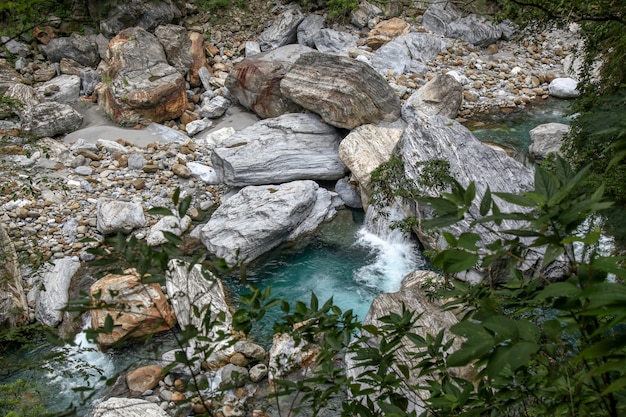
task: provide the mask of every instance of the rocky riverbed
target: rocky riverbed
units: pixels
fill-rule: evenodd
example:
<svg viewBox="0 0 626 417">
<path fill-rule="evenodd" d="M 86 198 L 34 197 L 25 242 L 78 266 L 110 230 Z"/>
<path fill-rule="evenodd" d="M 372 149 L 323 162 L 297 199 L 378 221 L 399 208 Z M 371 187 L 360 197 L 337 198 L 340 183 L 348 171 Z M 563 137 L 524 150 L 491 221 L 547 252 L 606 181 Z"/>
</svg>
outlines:
<svg viewBox="0 0 626 417">
<path fill-rule="evenodd" d="M 37 320 L 53 327 L 64 321 L 58 310 L 65 302 L 76 268 L 94 259 L 85 249 L 100 246 L 105 236 L 122 231 L 156 246 L 164 242 L 163 230 L 203 243 L 207 250 L 235 265 L 234 250 L 252 260 L 265 251 L 315 230 L 344 206 L 367 206 L 369 173 L 389 156 L 402 135 L 406 144 L 424 120 L 436 125 L 449 118 L 465 124 L 481 112 L 512 112 L 551 95 L 565 99 L 577 95 L 570 70 L 575 32 L 553 30 L 522 37 L 509 22 L 497 24 L 435 5 L 422 9 L 382 10 L 364 1 L 344 24 L 330 22 L 322 13 L 308 13 L 293 5 L 281 6 L 256 2 L 247 9 L 233 10 L 220 22 L 189 4 L 177 8 L 178 12 L 122 24 L 113 12 L 100 21 L 100 34 L 70 35 L 57 27 L 38 28 L 32 38 L 7 41 L 8 56 L 0 65 L 0 93 L 22 102 L 5 108 L 0 123 L 2 138 L 0 220 L 7 233 L 5 247 L 13 247 L 21 264 L 6 305 L 24 309 L 21 317 L 2 317 L 11 323 Z M 173 209 L 172 198 L 176 189 L 192 200 L 186 217 L 148 214 L 149 209 L 162 206 Z M 234 404 L 221 403 L 223 415 L 241 415 L 242 393 Z M 175 401 L 157 396 L 153 401 L 172 412 Z M 458 122 L 450 130 L 454 136 L 466 137 Z M 504 158 L 496 151 L 485 154 L 494 162 Z M 250 352 L 245 364 L 262 362 Z M 431 119 L 420 114 L 425 110 L 438 116 Z M 51 298 L 52 287 L 63 295 Z M 242 367 L 231 355 L 230 364 Z M 48 268 L 46 262 L 66 267 Z M 42 283 L 48 290 L 47 296 L 40 291 Z"/>
</svg>

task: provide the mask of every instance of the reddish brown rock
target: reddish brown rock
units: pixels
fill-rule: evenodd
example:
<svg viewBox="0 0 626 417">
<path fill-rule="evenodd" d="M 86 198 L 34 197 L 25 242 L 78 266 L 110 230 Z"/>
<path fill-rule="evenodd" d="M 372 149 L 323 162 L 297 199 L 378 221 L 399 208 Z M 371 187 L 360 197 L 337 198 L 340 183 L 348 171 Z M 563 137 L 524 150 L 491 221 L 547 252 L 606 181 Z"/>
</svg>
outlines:
<svg viewBox="0 0 626 417">
<path fill-rule="evenodd" d="M 201 86 L 201 81 L 199 75 L 200 68 L 205 67 L 210 70 L 210 68 L 207 62 L 205 51 L 204 37 L 201 33 L 195 32 L 189 32 L 188 35 L 191 41 L 190 54 L 193 60 L 193 62 L 189 70 L 188 76 L 188 80 L 191 87 L 196 87 Z"/>
<path fill-rule="evenodd" d="M 186 84 L 183 75 L 167 62 L 165 53 L 157 38 L 150 33 L 138 27 L 133 27 L 122 31 L 110 41 L 104 62 L 103 81 L 95 88 L 99 103 L 103 110 L 112 120 L 121 125 L 132 126 L 145 121 L 161 122 L 178 118 L 185 111 L 187 104 Z"/>
<path fill-rule="evenodd" d="M 146 366 L 130 371 L 126 376 L 126 382 L 130 391 L 142 393 L 148 390 L 154 389 L 164 377 L 163 371 L 163 367 L 158 365 L 149 365 L 151 366 Z"/>
<path fill-rule="evenodd" d="M 110 274 L 100 279 L 91 286 L 90 293 L 93 307 L 91 320 L 93 330 L 104 330 L 107 326 L 107 321 L 112 319 L 112 330 L 98 335 L 97 342 L 104 347 L 112 346 L 130 338 L 141 338 L 171 329 L 175 322 L 175 317 L 164 294 L 158 284 L 145 284 L 141 282 L 140 277 L 134 270 L 127 270 L 125 275 Z M 107 316 L 112 318 L 107 320 Z"/>
<path fill-rule="evenodd" d="M 381 22 L 374 27 L 370 32 L 366 40 L 366 44 L 373 49 L 377 49 L 392 40 L 402 35 L 409 33 L 410 29 L 410 24 L 399 18 L 395 17 L 394 18 Z"/>
<path fill-rule="evenodd" d="M 241 104 L 263 118 L 270 118 L 279 116 L 285 113 L 299 112 L 303 109 L 281 93 L 280 86 L 281 81 L 287 72 L 301 55 L 313 50 L 303 45 L 288 45 L 247 58 L 238 63 L 229 74 L 225 84 Z"/>
</svg>

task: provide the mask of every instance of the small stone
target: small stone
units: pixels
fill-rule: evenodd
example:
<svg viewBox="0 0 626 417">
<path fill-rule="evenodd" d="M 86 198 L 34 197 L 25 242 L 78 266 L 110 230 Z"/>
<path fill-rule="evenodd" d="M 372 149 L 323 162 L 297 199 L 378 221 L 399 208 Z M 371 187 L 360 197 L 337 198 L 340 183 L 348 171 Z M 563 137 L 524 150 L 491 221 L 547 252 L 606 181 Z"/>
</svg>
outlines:
<svg viewBox="0 0 626 417">
<path fill-rule="evenodd" d="M 499 52 L 499 48 L 497 44 L 490 44 L 487 48 L 487 52 L 489 55 L 493 55 Z"/>
<path fill-rule="evenodd" d="M 241 353 L 235 352 L 230 358 L 230 363 L 234 365 L 243 367 L 247 366 L 248 362 L 248 361 L 245 356 Z"/>
<path fill-rule="evenodd" d="M 157 165 L 151 164 L 147 164 L 143 166 L 142 170 L 146 173 L 156 173 L 158 170 L 159 169 Z"/>
<path fill-rule="evenodd" d="M 171 392 L 173 391 L 166 390 L 162 390 L 160 394 L 160 398 L 165 401 L 167 402 L 171 401 L 173 393 Z"/>
<path fill-rule="evenodd" d="M 172 393 L 170 400 L 171 401 L 176 403 L 184 401 L 187 399 L 185 395 L 182 393 L 177 391 Z"/>
<path fill-rule="evenodd" d="M 249 377 L 251 381 L 257 383 L 263 380 L 268 374 L 268 367 L 264 364 L 257 364 L 250 369 L 249 373 Z"/>
<path fill-rule="evenodd" d="M 91 167 L 82 165 L 81 166 L 77 166 L 74 170 L 74 172 L 78 175 L 84 176 L 88 176 L 92 174 L 93 173 L 93 169 Z"/>
<path fill-rule="evenodd" d="M 143 179 L 139 178 L 140 179 L 135 179 L 131 181 L 131 185 L 137 190 L 141 190 L 145 188 L 145 182 Z"/>
<path fill-rule="evenodd" d="M 205 414 L 212 410 L 213 405 L 211 401 L 198 397 L 194 397 L 191 401 L 193 412 L 196 414 Z"/>
<path fill-rule="evenodd" d="M 150 365 L 152 366 L 147 366 L 136 369 L 130 372 L 126 376 L 126 382 L 130 390 L 136 392 L 144 392 L 152 389 L 156 387 L 163 377 L 162 372 L 164 367 L 157 365 Z"/>
<path fill-rule="evenodd" d="M 191 173 L 190 169 L 186 166 L 182 164 L 175 164 L 172 166 L 172 170 L 178 177 L 186 179 L 191 177 Z"/>
</svg>

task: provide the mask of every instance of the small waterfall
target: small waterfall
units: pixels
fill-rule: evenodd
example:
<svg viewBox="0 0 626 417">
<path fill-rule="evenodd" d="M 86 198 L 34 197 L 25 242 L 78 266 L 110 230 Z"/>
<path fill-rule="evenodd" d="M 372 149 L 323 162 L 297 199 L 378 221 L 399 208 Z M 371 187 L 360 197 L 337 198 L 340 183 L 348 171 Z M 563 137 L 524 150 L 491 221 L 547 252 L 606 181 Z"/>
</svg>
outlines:
<svg viewBox="0 0 626 417">
<path fill-rule="evenodd" d="M 355 279 L 363 285 L 384 292 L 394 292 L 399 290 L 404 277 L 411 272 L 425 265 L 425 261 L 420 253 L 416 242 L 399 229 L 392 229 L 391 225 L 396 221 L 402 220 L 406 217 L 398 203 L 380 210 L 374 207 L 368 207 L 364 227 L 359 231 L 357 244 L 369 249 L 374 256 L 373 262 L 358 269 L 355 273 Z"/>
</svg>

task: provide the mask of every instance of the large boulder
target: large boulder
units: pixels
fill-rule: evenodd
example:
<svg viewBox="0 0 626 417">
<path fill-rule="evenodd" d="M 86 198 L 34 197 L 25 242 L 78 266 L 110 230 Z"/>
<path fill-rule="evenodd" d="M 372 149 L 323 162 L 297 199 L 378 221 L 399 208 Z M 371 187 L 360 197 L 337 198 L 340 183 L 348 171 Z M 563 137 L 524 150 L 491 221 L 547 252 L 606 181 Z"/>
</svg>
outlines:
<svg viewBox="0 0 626 417">
<path fill-rule="evenodd" d="M 443 161 L 449 165 L 449 175 L 456 179 L 461 185 L 466 187 L 474 180 L 476 187 L 476 197 L 468 218 L 449 228 L 456 236 L 468 231 L 472 216 L 479 217 L 479 204 L 488 186 L 494 192 L 519 193 L 533 189 L 534 177 L 532 170 L 501 151 L 496 150 L 478 141 L 469 130 L 460 124 L 444 116 L 438 115 L 429 115 L 418 111 L 406 128 L 394 151 L 403 160 L 405 176 L 408 182 L 418 187 L 423 195 L 438 196 L 438 191 L 425 185 L 420 188 L 424 176 L 429 175 L 428 164 L 433 161 Z M 519 208 L 499 199 L 498 206 L 503 212 Z M 418 231 L 422 241 L 428 248 L 435 244 L 422 231 Z M 480 230 L 486 242 L 490 242 L 496 238 L 492 231 Z M 433 215 L 417 204 L 417 208 L 425 219 Z M 437 242 L 440 247 L 445 247 L 445 242 Z M 504 222 L 502 227 L 509 227 L 509 223 Z"/>
<path fill-rule="evenodd" d="M 0 94 L 4 94 L 10 87 L 16 84 L 20 83 L 20 76 L 12 67 L 7 64 L 0 62 Z"/>
<path fill-rule="evenodd" d="M 532 170 L 510 157 L 504 152 L 490 147 L 478 141 L 464 126 L 441 115 L 428 115 L 418 111 L 414 119 L 409 123 L 396 147 L 394 153 L 403 161 L 404 177 L 393 183 L 402 184 L 403 190 L 407 187 L 415 188 L 417 193 L 424 196 L 438 196 L 440 190 L 424 179 L 437 179 L 443 174 L 439 169 L 448 166 L 447 173 L 466 188 L 473 181 L 476 188 L 476 196 L 464 219 L 445 229 L 457 237 L 471 230 L 481 236 L 481 244 L 487 245 L 501 238 L 501 230 L 524 227 L 519 221 L 507 220 L 498 225 L 483 226 L 481 225 L 471 226 L 473 219 L 480 218 L 479 207 L 488 185 L 492 192 L 500 192 L 520 194 L 534 189 L 534 175 Z M 542 275 L 556 280 L 564 274 L 563 265 L 559 262 L 552 263 L 542 270 L 541 266 L 543 255 L 542 250 L 529 250 L 523 263 L 518 266 L 523 273 L 533 276 L 540 270 Z M 445 248 L 447 244 L 442 235 L 423 230 L 417 225 L 414 230 L 425 247 Z M 421 219 L 432 219 L 433 213 L 429 208 L 416 201 L 404 206 L 407 213 Z M 462 280 L 477 281 L 483 278 L 485 271 L 471 270 L 457 276 Z M 498 208 L 503 212 L 519 212 L 523 208 L 497 198 Z"/>
<path fill-rule="evenodd" d="M 0 258 L 2 261 L 0 265 L 0 331 L 17 326 L 23 325 L 28 323 L 28 305 L 22 283 L 22 278 L 14 245 L 7 233 L 4 226 L 0 223 Z"/>
<path fill-rule="evenodd" d="M 144 393 L 145 391 L 154 389 L 165 376 L 163 367 L 159 365 L 147 365 L 130 371 L 125 377 L 126 383 L 131 393 Z"/>
<path fill-rule="evenodd" d="M 134 398 L 122 398 L 112 397 L 95 405 L 92 416 L 95 417 L 144 417 L 148 416 L 153 417 L 167 417 L 171 416 L 157 404 L 142 399 Z"/>
<path fill-rule="evenodd" d="M 168 272 L 166 276 L 166 288 L 168 297 L 177 319 L 178 325 L 184 330 L 189 326 L 193 326 L 198 332 L 198 337 L 188 342 L 192 348 L 201 347 L 214 347 L 221 346 L 220 351 L 224 351 L 226 344 L 231 341 L 232 325 L 232 318 L 226 298 L 226 291 L 221 281 L 208 271 L 203 271 L 202 265 L 196 264 L 190 269 L 189 264 L 179 260 L 171 260 L 168 266 Z"/>
<path fill-rule="evenodd" d="M 188 36 L 191 42 L 190 50 L 189 52 L 192 59 L 192 63 L 187 76 L 189 83 L 191 87 L 198 87 L 202 85 L 200 74 L 201 70 L 203 69 L 208 72 L 209 68 L 206 57 L 204 39 L 204 35 L 197 32 L 189 32 Z"/>
<path fill-rule="evenodd" d="M 308 232 L 335 213 L 334 205 L 326 190 L 322 189 L 312 180 L 288 182 L 280 185 L 249 186 L 242 189 L 223 203 L 214 213 L 209 221 L 200 232 L 200 238 L 209 251 L 225 261 L 229 265 L 236 265 L 240 263 L 248 263 L 288 240 L 293 240 L 299 237 L 301 232 Z M 315 218 L 318 224 L 311 224 L 309 218 Z M 324 203 L 318 205 L 318 200 Z"/>
<path fill-rule="evenodd" d="M 409 97 L 406 101 L 402 108 L 402 115 L 405 120 L 412 120 L 416 111 L 421 111 L 430 114 L 440 114 L 454 120 L 457 116 L 461 106 L 463 98 L 463 86 L 454 76 L 447 74 L 437 76 L 428 82 Z"/>
<path fill-rule="evenodd" d="M 339 158 L 338 149 L 341 138 L 336 129 L 322 122 L 317 115 L 309 113 L 289 113 L 276 118 L 262 120 L 231 136 L 214 149 L 211 158 L 215 171 L 222 182 L 232 186 L 240 186 L 282 183 L 302 179 L 325 180 L 336 180 L 345 175 L 346 167 Z"/>
<path fill-rule="evenodd" d="M 378 7 L 374 5 L 367 1 L 364 0 L 359 3 L 358 7 L 350 12 L 350 22 L 354 25 L 360 28 L 367 27 L 371 20 L 379 16 L 383 15 L 383 11 Z"/>
<path fill-rule="evenodd" d="M 399 18 L 395 17 L 394 18 L 380 22 L 370 31 L 366 40 L 367 45 L 374 50 L 402 35 L 408 34 L 410 30 L 410 24 Z"/>
<path fill-rule="evenodd" d="M 21 109 L 20 114 L 23 132 L 27 135 L 35 137 L 52 137 L 73 132 L 81 127 L 84 117 L 69 105 L 55 102 L 44 102 Z"/>
<path fill-rule="evenodd" d="M 415 313 L 418 318 L 410 332 L 425 338 L 429 335 L 435 336 L 443 329 L 448 329 L 445 335 L 444 343 L 451 338 L 449 329 L 459 321 L 451 311 L 443 311 L 440 305 L 435 302 L 423 288 L 430 281 L 435 281 L 443 279 L 432 271 L 423 271 L 419 270 L 410 274 L 403 279 L 401 288 L 398 292 L 381 294 L 375 298 L 364 320 L 362 325 L 373 325 L 380 328 L 385 325 L 380 319 L 391 314 L 401 315 L 405 309 Z M 424 403 L 422 399 L 428 397 L 428 391 L 416 391 L 409 387 L 422 386 L 426 383 L 425 378 L 420 378 L 419 371 L 414 369 L 415 355 L 421 351 L 406 337 L 400 346 L 395 350 L 395 360 L 390 371 L 402 374 L 401 367 L 406 367 L 410 370 L 405 384 L 398 388 L 398 394 L 403 396 L 409 400 L 408 412 L 415 411 L 419 414 L 424 411 Z M 359 375 L 364 372 L 373 370 L 359 365 L 359 361 L 351 354 L 346 356 L 347 375 L 359 380 Z M 374 335 L 361 341 L 362 347 L 376 347 L 381 343 Z M 457 373 L 461 376 L 469 376 L 471 371 L 467 368 Z M 368 398 L 375 400 L 377 391 L 373 389 Z M 453 349 L 458 349 L 461 342 L 457 340 L 453 345 Z M 365 332 L 364 337 L 370 335 Z"/>
<path fill-rule="evenodd" d="M 563 144 L 563 138 L 569 131 L 569 126 L 561 123 L 546 123 L 538 126 L 529 131 L 530 140 L 529 153 L 532 159 L 539 162 L 543 161 L 550 154 L 561 154 L 561 148 Z"/>
<path fill-rule="evenodd" d="M 310 48 L 302 45 L 289 45 L 247 58 L 238 63 L 229 74 L 226 80 L 225 85 L 241 105 L 249 109 L 261 117 L 266 118 L 276 117 L 282 114 L 301 111 L 301 107 L 283 95 L 280 90 L 280 83 L 287 72 L 302 54 L 314 51 Z"/>
<path fill-rule="evenodd" d="M 113 4 L 104 3 L 96 0 L 87 0 L 88 6 L 91 15 L 94 20 L 100 22 L 100 30 L 106 37 L 111 38 L 115 36 L 124 29 L 135 26 L 140 27 L 148 31 L 152 31 L 160 25 L 171 23 L 177 23 L 183 14 L 177 5 L 179 2 L 172 0 L 130 0 L 122 2 L 113 2 Z"/>
<path fill-rule="evenodd" d="M 80 261 L 76 258 L 67 257 L 54 261 L 50 267 L 45 267 L 45 271 L 37 294 L 35 314 L 37 321 L 46 326 L 55 327 L 60 324 L 63 318 L 63 313 L 62 309 L 66 306 L 69 300 L 69 290 L 72 279 L 80 267 Z"/>
<path fill-rule="evenodd" d="M 341 128 L 352 129 L 363 124 L 384 121 L 391 122 L 397 120 L 400 114 L 400 101 L 396 94 L 383 77 L 367 64 L 345 57 L 312 52 L 301 56 L 279 84 L 282 94 L 303 107 L 320 115 L 325 122 Z"/>
<path fill-rule="evenodd" d="M 184 76 L 168 63 L 164 50 L 156 37 L 142 28 L 135 27 L 124 30 L 111 40 L 106 53 L 103 80 L 96 89 L 99 104 L 107 115 L 119 125 L 134 125 L 149 120 L 157 123 L 177 118 L 182 115 L 187 105 L 187 96 Z"/>
<path fill-rule="evenodd" d="M 312 13 L 303 20 L 298 27 L 297 32 L 297 39 L 298 43 L 310 47 L 315 47 L 315 39 L 322 29 L 324 28 L 326 19 L 325 16 L 313 13 Z"/>
<path fill-rule="evenodd" d="M 90 295 L 92 304 L 91 319 L 91 325 L 94 330 L 103 330 L 98 334 L 97 341 L 100 346 L 107 347 L 113 346 L 129 339 L 144 338 L 170 329 L 174 326 L 175 317 L 165 296 L 158 283 L 143 283 L 141 278 L 135 270 L 128 270 L 123 274 L 109 274 L 95 282 L 90 289 Z M 112 320 L 113 328 L 108 330 L 106 322 Z"/>
<path fill-rule="evenodd" d="M 185 214 L 182 218 L 176 215 L 170 215 L 162 218 L 155 224 L 151 227 L 145 242 L 150 246 L 156 246 L 164 244 L 168 241 L 164 233 L 171 233 L 177 236 L 180 236 L 190 228 L 191 224 L 191 218 Z"/>
<path fill-rule="evenodd" d="M 96 41 L 96 35 L 90 35 L 86 36 L 74 34 L 70 37 L 60 37 L 51 39 L 47 45 L 41 45 L 40 48 L 47 57 L 49 61 L 56 62 L 60 62 L 63 58 L 72 60 L 86 67 L 96 67 L 100 61 L 100 57 Z"/>
<path fill-rule="evenodd" d="M 339 155 L 341 159 L 351 171 L 352 175 L 358 182 L 363 205 L 366 209 L 372 192 L 370 185 L 371 173 L 381 164 L 389 160 L 393 152 L 395 146 L 403 133 L 403 128 L 399 126 L 395 127 L 387 127 L 368 124 L 369 125 L 363 125 L 353 130 L 344 138 L 339 147 Z"/>
<path fill-rule="evenodd" d="M 397 75 L 405 73 L 415 73 L 422 74 L 428 71 L 427 63 L 431 61 L 441 52 L 446 50 L 445 42 L 439 37 L 425 33 L 410 33 L 398 37 L 379 48 L 374 54 L 371 60 L 371 65 L 379 71 L 384 73 L 390 71 Z"/>
<path fill-rule="evenodd" d="M 259 35 L 258 40 L 260 45 L 261 51 L 266 51 L 290 44 L 295 43 L 297 39 L 297 34 L 298 26 L 305 18 L 299 5 L 292 5 L 285 8 L 277 18 Z"/>
<path fill-rule="evenodd" d="M 66 104 L 71 104 L 76 102 L 80 99 L 81 80 L 79 76 L 75 75 L 61 75 L 50 80 L 37 87 L 36 91 L 43 97 L 44 101 L 51 102 L 56 102 Z"/>
<path fill-rule="evenodd" d="M 162 25 L 157 27 L 154 33 L 161 44 L 166 55 L 168 63 L 172 66 L 176 68 L 177 71 L 183 75 L 187 74 L 193 62 L 193 59 L 190 52 L 191 46 L 191 40 L 186 29 L 182 26 L 170 24 Z"/>
<path fill-rule="evenodd" d="M 351 49 L 356 48 L 358 39 L 356 36 L 346 32 L 342 32 L 328 28 L 324 28 L 319 31 L 314 39 L 315 46 L 318 51 L 323 53 L 340 55 L 344 56 L 348 56 Z"/>
<path fill-rule="evenodd" d="M 427 29 L 448 38 L 460 39 L 474 45 L 485 47 L 493 43 L 502 38 L 504 32 L 508 33 L 510 30 L 510 25 L 504 22 L 497 25 L 491 22 L 484 17 L 471 14 L 464 16 L 450 4 L 433 4 L 425 12 L 422 19 L 422 26 Z"/>
</svg>

